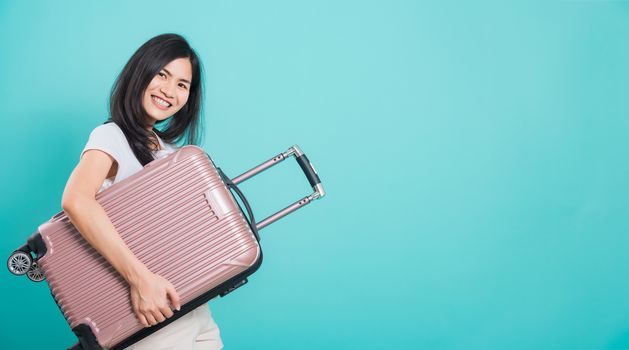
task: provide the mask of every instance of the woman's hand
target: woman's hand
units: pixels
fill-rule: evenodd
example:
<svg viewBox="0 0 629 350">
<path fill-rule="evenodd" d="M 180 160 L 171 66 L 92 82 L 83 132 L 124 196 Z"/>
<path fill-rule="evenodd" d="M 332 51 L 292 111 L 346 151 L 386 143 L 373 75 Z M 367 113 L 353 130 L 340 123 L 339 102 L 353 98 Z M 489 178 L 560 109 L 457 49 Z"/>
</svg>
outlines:
<svg viewBox="0 0 629 350">
<path fill-rule="evenodd" d="M 138 277 L 136 281 L 130 283 L 130 294 L 133 310 L 140 321 L 145 327 L 151 326 L 164 321 L 166 318 L 170 318 L 173 314 L 171 307 L 176 310 L 180 310 L 180 299 L 174 287 L 169 281 L 162 277 L 147 270 L 145 273 Z"/>
</svg>

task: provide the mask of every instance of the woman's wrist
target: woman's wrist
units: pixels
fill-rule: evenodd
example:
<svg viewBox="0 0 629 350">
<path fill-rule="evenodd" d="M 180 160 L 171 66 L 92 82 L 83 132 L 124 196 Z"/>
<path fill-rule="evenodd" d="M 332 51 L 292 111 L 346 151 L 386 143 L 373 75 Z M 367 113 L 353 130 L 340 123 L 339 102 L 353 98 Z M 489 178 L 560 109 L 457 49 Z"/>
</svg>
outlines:
<svg viewBox="0 0 629 350">
<path fill-rule="evenodd" d="M 136 286 L 141 283 L 144 277 L 150 272 L 146 266 L 136 259 L 136 261 L 132 263 L 125 264 L 124 269 L 121 274 L 128 284 L 132 286 Z"/>
</svg>

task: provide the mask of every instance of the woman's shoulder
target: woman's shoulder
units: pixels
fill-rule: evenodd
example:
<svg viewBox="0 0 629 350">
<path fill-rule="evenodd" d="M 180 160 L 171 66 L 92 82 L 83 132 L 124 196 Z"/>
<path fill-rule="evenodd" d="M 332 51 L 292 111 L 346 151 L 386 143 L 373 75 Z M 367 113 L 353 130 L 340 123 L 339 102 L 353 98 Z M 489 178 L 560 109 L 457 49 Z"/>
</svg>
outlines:
<svg viewBox="0 0 629 350">
<path fill-rule="evenodd" d="M 124 135 L 122 131 L 118 125 L 116 123 L 112 122 L 106 122 L 108 123 L 101 124 L 95 127 L 91 132 L 91 134 L 108 134 L 114 136 Z"/>
<path fill-rule="evenodd" d="M 98 149 L 106 152 L 113 156 L 116 160 L 121 161 L 119 159 L 127 154 L 128 143 L 122 131 L 115 123 L 111 122 L 111 123 L 102 124 L 94 127 L 90 134 L 87 142 L 84 148 L 83 152 L 89 149 Z"/>
<path fill-rule="evenodd" d="M 120 139 L 120 137 L 124 137 L 124 134 L 118 125 L 113 122 L 102 124 L 95 127 L 90 134 L 90 138 L 96 137 L 101 138 L 106 137 L 104 138 L 109 138 Z"/>
</svg>

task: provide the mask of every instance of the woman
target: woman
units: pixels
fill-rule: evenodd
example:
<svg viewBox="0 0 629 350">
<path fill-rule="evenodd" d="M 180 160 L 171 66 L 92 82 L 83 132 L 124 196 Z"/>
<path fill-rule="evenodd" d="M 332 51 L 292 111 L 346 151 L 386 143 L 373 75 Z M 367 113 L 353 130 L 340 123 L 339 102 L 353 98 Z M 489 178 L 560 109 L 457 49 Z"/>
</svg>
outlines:
<svg viewBox="0 0 629 350">
<path fill-rule="evenodd" d="M 137 50 L 127 63 L 113 86 L 110 98 L 110 121 L 93 129 L 79 162 L 69 178 L 63 194 L 62 207 L 72 222 L 83 236 L 116 270 L 129 283 L 131 304 L 138 319 L 146 328 L 161 322 L 173 315 L 173 309 L 180 309 L 180 301 L 176 290 L 170 282 L 149 270 L 132 252 L 121 238 L 103 209 L 95 199 L 97 192 L 137 172 L 153 159 L 162 157 L 176 150 L 174 143 L 183 140 L 192 144 L 196 143 L 200 129 L 200 115 L 202 97 L 201 64 L 195 52 L 183 37 L 175 34 L 163 34 L 150 39 Z M 221 349 L 222 345 L 218 328 L 212 318 L 206 303 L 127 349 L 137 350 L 146 349 Z M 154 126 L 165 122 L 161 131 Z"/>
</svg>

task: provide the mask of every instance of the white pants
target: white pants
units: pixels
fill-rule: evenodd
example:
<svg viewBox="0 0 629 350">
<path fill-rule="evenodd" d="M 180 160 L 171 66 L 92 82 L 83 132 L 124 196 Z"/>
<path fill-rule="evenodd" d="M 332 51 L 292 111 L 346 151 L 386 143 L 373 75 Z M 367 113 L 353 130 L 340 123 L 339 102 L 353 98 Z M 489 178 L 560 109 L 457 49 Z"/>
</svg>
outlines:
<svg viewBox="0 0 629 350">
<path fill-rule="evenodd" d="M 218 327 L 212 317 L 208 304 L 203 304 L 170 324 L 127 348 L 124 350 L 217 350 L 222 349 L 223 345 Z"/>
</svg>

